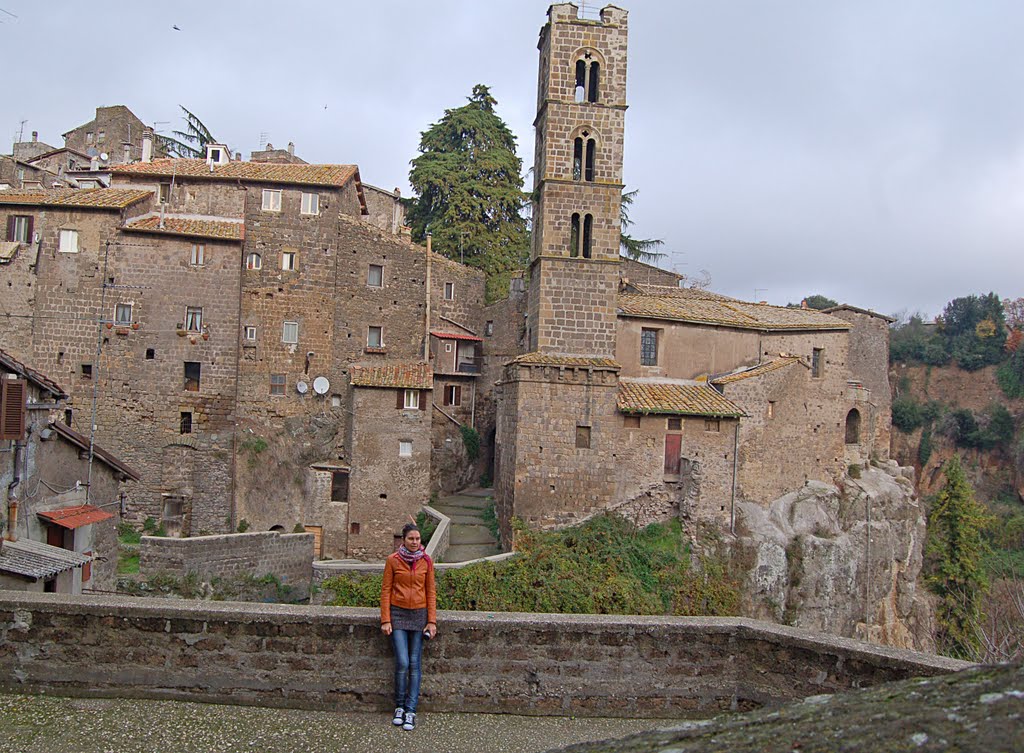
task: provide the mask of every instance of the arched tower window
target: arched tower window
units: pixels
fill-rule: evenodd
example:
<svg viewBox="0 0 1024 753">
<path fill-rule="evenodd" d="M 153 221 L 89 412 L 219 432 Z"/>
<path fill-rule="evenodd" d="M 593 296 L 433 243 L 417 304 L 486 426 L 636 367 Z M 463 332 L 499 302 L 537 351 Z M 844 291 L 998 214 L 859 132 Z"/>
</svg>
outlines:
<svg viewBox="0 0 1024 753">
<path fill-rule="evenodd" d="M 597 103 L 599 98 L 600 76 L 600 63 L 592 58 L 592 53 L 587 52 L 575 63 L 575 86 L 574 93 L 576 102 L 584 102 Z"/>
<path fill-rule="evenodd" d="M 850 410 L 846 418 L 845 444 L 860 444 L 861 417 L 858 410 L 855 408 Z"/>
<path fill-rule="evenodd" d="M 570 256 L 574 258 L 581 256 L 585 258 L 592 258 L 593 217 L 590 213 L 582 215 L 574 213 L 571 218 L 569 250 Z"/>
<path fill-rule="evenodd" d="M 581 135 L 574 139 L 573 166 L 573 181 L 580 181 L 593 182 L 595 173 L 596 140 L 590 137 L 590 131 L 583 131 Z"/>
</svg>

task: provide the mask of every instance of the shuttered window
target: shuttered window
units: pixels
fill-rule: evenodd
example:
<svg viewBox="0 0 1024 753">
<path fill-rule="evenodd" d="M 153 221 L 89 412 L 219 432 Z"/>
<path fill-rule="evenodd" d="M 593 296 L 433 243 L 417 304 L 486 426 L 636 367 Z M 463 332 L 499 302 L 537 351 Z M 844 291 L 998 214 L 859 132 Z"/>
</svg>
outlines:
<svg viewBox="0 0 1024 753">
<path fill-rule="evenodd" d="M 0 440 L 20 440 L 24 438 L 26 425 L 26 382 L 21 380 L 2 379 L 0 383 Z"/>
</svg>

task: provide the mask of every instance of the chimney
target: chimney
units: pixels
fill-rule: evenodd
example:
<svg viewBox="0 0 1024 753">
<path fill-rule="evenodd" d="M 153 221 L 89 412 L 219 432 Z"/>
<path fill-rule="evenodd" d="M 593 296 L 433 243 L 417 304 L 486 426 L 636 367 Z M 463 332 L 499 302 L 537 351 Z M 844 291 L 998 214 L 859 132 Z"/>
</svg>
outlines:
<svg viewBox="0 0 1024 753">
<path fill-rule="evenodd" d="M 295 151 L 295 147 L 294 142 L 289 142 L 288 145 L 287 150 L 289 154 L 289 155 L 294 156 Z"/>
<path fill-rule="evenodd" d="M 148 129 L 143 131 L 142 136 L 142 143 L 141 162 L 152 162 L 153 144 L 153 133 Z"/>
<path fill-rule="evenodd" d="M 32 131 L 32 142 L 37 142 L 38 140 L 38 131 Z"/>
<path fill-rule="evenodd" d="M 809 307 L 806 299 L 802 299 L 801 302 L 800 308 L 806 311 Z"/>
<path fill-rule="evenodd" d="M 239 152 L 235 152 L 235 156 L 234 157 L 235 161 L 241 161 L 242 159 L 242 154 L 239 150 Z"/>
<path fill-rule="evenodd" d="M 95 171 L 99 169 L 99 156 L 93 156 L 90 161 L 90 170 Z"/>
</svg>

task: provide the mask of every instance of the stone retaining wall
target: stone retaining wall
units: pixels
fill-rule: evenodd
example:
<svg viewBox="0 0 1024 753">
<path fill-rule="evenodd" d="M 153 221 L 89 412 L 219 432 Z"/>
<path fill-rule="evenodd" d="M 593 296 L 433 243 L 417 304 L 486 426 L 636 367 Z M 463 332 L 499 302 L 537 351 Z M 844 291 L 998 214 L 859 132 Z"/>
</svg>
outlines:
<svg viewBox="0 0 1024 753">
<path fill-rule="evenodd" d="M 426 710 L 538 714 L 669 717 L 741 709 L 919 675 L 936 675 L 964 668 L 967 664 L 925 654 L 891 649 L 740 618 L 678 618 L 443 612 L 439 616 L 440 634 L 425 648 L 422 708 Z M 80 695 L 161 698 L 334 710 L 383 710 L 392 707 L 390 646 L 379 630 L 377 610 L 203 602 L 170 602 L 124 597 L 74 598 L 60 595 L 0 592 L 0 690 Z"/>
<path fill-rule="evenodd" d="M 250 575 L 258 578 L 267 575 L 276 576 L 282 584 L 291 587 L 294 600 L 299 601 L 308 598 L 312 574 L 314 535 L 309 533 L 283 534 L 276 532 L 247 533 L 179 538 L 143 536 L 140 545 L 140 575 L 150 577 L 161 572 L 181 576 L 194 572 L 206 581 L 216 578 L 229 578 Z"/>
</svg>

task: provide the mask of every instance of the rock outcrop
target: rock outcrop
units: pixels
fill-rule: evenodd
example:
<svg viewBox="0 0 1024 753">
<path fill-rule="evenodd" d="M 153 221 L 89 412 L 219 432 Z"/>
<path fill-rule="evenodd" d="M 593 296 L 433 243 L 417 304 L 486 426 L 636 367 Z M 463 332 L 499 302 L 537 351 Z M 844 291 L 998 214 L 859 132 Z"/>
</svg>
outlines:
<svg viewBox="0 0 1024 753">
<path fill-rule="evenodd" d="M 737 502 L 737 538 L 730 543 L 732 559 L 746 572 L 745 615 L 898 647 L 934 651 L 931 611 L 925 595 L 918 592 L 916 581 L 921 570 L 926 532 L 926 512 L 915 495 L 911 469 L 903 469 L 891 462 L 864 467 L 859 478 L 845 478 L 840 487 L 814 481 L 772 502 L 767 508 L 752 502 Z"/>
</svg>

